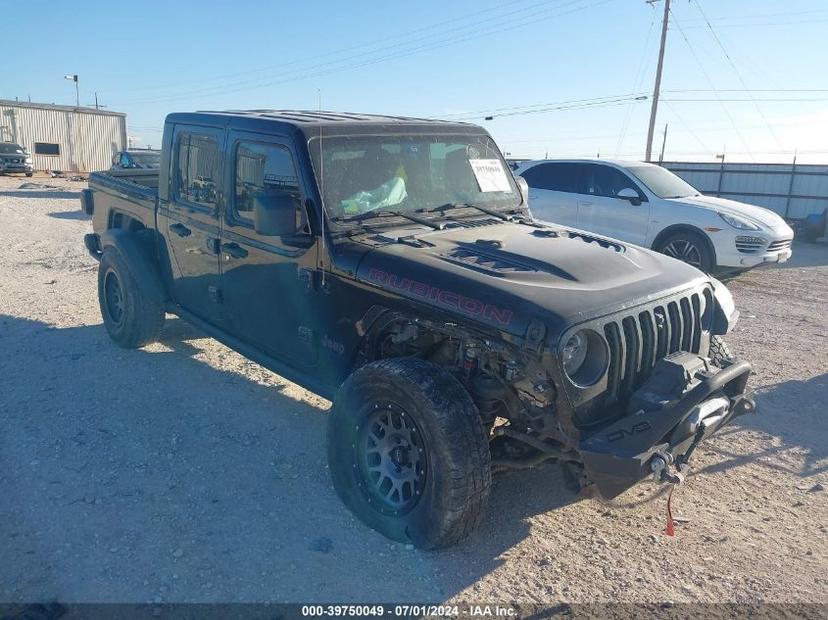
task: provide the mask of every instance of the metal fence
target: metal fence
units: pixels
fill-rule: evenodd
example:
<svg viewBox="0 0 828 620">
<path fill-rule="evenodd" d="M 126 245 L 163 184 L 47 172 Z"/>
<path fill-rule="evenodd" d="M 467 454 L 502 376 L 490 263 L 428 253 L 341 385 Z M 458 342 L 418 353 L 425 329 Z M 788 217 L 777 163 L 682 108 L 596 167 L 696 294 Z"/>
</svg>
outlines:
<svg viewBox="0 0 828 620">
<path fill-rule="evenodd" d="M 811 214 L 822 214 L 828 206 L 828 165 L 792 164 L 701 163 L 693 162 L 663 162 L 662 166 L 672 171 L 703 193 L 766 207 L 789 219 L 802 219 Z"/>
</svg>

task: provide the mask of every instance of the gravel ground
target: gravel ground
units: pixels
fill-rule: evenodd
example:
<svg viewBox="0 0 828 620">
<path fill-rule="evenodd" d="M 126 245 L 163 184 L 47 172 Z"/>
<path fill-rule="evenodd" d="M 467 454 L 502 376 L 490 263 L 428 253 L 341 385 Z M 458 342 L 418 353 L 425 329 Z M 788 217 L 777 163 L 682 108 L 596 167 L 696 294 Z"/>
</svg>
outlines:
<svg viewBox="0 0 828 620">
<path fill-rule="evenodd" d="M 738 422 L 699 449 L 690 481 L 675 491 L 672 504 L 681 518 L 675 538 L 663 536 L 666 497 L 643 484 L 610 504 L 578 499 L 565 489 L 555 465 L 497 476 L 485 522 L 469 540 L 449 551 L 424 553 L 393 544 L 360 524 L 339 503 L 329 483 L 324 454 L 325 415 L 330 403 L 271 373 L 175 319 L 168 320 L 162 342 L 134 352 L 113 346 L 101 325 L 96 296 L 96 262 L 85 254 L 81 240 L 91 223 L 79 210 L 78 193 L 84 183 L 34 178 L 58 189 L 16 189 L 29 179 L 0 177 L 0 466 L 0 601 L 62 600 L 67 602 L 238 601 L 515 601 L 541 603 L 616 601 L 657 602 L 828 602 L 828 427 L 825 416 L 828 388 L 828 246 L 796 245 L 792 262 L 782 268 L 754 270 L 730 283 L 743 318 L 729 340 L 734 349 L 755 364 L 759 414 Z"/>
</svg>

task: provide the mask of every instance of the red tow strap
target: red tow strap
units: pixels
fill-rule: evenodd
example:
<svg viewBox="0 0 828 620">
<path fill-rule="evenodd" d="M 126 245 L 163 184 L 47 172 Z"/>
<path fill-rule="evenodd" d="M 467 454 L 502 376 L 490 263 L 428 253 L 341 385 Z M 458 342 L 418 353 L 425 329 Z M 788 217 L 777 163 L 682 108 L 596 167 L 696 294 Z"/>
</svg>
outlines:
<svg viewBox="0 0 828 620">
<path fill-rule="evenodd" d="M 667 506 L 667 517 L 666 528 L 664 533 L 668 536 L 674 536 L 675 533 L 674 524 L 671 507 L 671 502 L 673 491 L 676 486 L 672 484 L 668 495 Z"/>
</svg>

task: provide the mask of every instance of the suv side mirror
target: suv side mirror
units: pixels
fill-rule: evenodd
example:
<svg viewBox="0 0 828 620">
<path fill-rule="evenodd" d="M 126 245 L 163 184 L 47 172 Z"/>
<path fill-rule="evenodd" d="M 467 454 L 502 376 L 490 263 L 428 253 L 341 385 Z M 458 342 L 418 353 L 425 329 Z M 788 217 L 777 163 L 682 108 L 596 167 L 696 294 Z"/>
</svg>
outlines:
<svg viewBox="0 0 828 620">
<path fill-rule="evenodd" d="M 529 187 L 527 181 L 523 177 L 518 175 L 515 178 L 517 185 L 523 200 L 523 204 L 528 206 L 529 198 Z"/>
<path fill-rule="evenodd" d="M 636 206 L 640 205 L 642 201 L 640 196 L 637 191 L 631 188 L 624 188 L 619 191 L 616 195 L 617 198 L 629 201 L 632 205 Z"/>
<path fill-rule="evenodd" d="M 254 218 L 254 230 L 259 234 L 265 236 L 283 236 L 296 232 L 296 214 L 300 204 L 299 200 L 293 195 L 283 192 L 272 193 L 268 192 L 263 192 L 253 196 Z"/>
</svg>

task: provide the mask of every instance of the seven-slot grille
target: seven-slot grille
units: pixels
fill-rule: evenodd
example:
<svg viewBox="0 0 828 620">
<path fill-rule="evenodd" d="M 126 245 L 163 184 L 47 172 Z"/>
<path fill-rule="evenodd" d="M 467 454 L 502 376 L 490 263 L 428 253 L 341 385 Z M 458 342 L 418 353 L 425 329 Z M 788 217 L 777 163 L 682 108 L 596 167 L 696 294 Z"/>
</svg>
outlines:
<svg viewBox="0 0 828 620">
<path fill-rule="evenodd" d="M 618 401 L 635 391 L 646 379 L 657 362 L 667 355 L 681 350 L 696 353 L 700 351 L 702 339 L 703 320 L 705 308 L 712 307 L 712 293 L 707 289 L 677 297 L 626 316 L 618 317 L 604 325 L 604 332 L 609 348 L 610 359 L 609 363 L 607 393 L 610 402 Z"/>
</svg>

